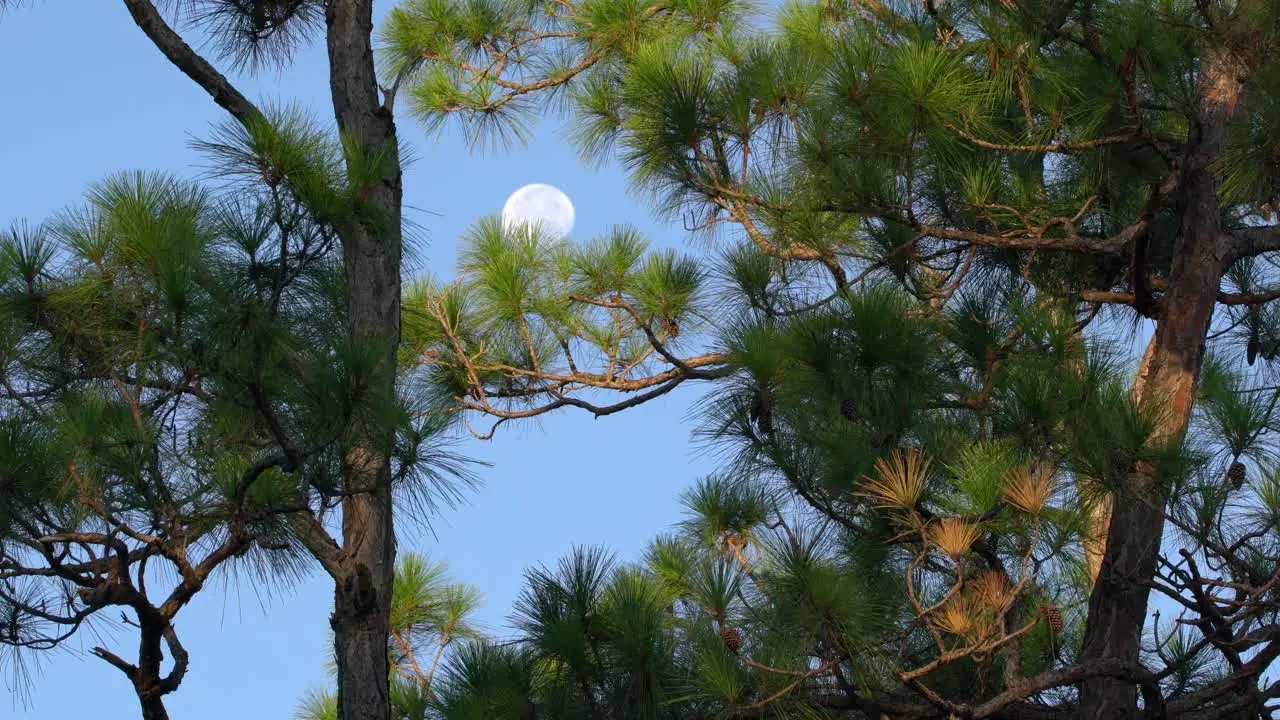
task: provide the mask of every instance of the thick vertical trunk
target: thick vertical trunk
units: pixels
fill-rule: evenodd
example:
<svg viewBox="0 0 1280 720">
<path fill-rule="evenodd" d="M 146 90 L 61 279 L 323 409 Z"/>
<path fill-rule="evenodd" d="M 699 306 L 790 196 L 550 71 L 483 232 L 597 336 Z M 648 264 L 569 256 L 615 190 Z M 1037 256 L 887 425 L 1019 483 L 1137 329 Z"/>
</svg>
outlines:
<svg viewBox="0 0 1280 720">
<path fill-rule="evenodd" d="M 350 559 L 350 571 L 336 580 L 334 612 L 331 621 L 334 634 L 338 687 L 338 717 L 344 720 L 387 720 L 390 716 L 389 677 L 390 673 L 388 650 L 390 584 L 375 576 L 390 559 L 394 544 L 380 535 L 390 532 L 389 502 L 385 510 L 374 506 L 378 501 L 371 497 L 360 510 L 347 506 L 345 513 L 370 511 L 383 516 L 379 519 L 361 519 L 366 528 L 347 535 L 349 539 L 364 538 L 369 547 L 378 550 L 381 557 L 372 557 L 373 553 L 353 555 Z"/>
<path fill-rule="evenodd" d="M 343 720 L 386 720 L 390 718 L 388 636 L 395 544 L 392 509 L 390 453 L 394 431 L 378 422 L 376 412 L 358 416 L 344 446 L 343 561 L 336 578 L 334 613 L 332 617 L 338 673 L 338 716 Z M 364 399 L 367 403 L 387 402 L 394 396 L 396 347 L 399 341 L 401 278 L 401 172 L 396 160 L 386 177 L 357 192 L 370 217 L 341 230 L 347 299 L 348 334 L 353 343 L 376 351 L 378 362 Z M 330 65 L 330 85 L 338 128 L 368 154 L 398 156 L 396 133 L 390 112 L 380 101 L 372 49 L 372 0 L 328 0 L 326 5 L 327 47 Z"/>
<path fill-rule="evenodd" d="M 375 73 L 372 43 L 372 0 L 326 0 L 326 36 L 332 100 L 339 131 L 371 157 L 382 157 L 388 174 L 355 192 L 363 206 L 357 218 L 338 229 L 342 247 L 347 295 L 347 333 L 354 346 L 375 351 L 379 360 L 360 400 L 367 406 L 394 398 L 396 347 L 399 341 L 402 183 L 395 128 L 390 109 L 383 106 Z M 336 579 L 334 614 L 331 621 L 335 634 L 339 687 L 339 717 L 345 720 L 386 720 L 390 717 L 387 642 L 394 554 L 389 456 L 395 432 L 377 421 L 386 414 L 355 409 L 355 421 L 344 438 L 343 543 L 337 559 L 326 564 Z M 173 64 L 212 95 L 213 99 L 243 123 L 262 116 L 259 110 L 166 23 L 150 0 L 123 0 L 137 24 Z"/>
<path fill-rule="evenodd" d="M 1161 304 L 1154 335 L 1139 371 L 1139 402 L 1146 410 L 1159 413 L 1160 425 L 1150 443 L 1155 447 L 1181 442 L 1187 430 L 1205 350 L 1205 340 L 1227 259 L 1221 231 L 1220 210 L 1221 181 L 1214 163 L 1221 158 L 1227 142 L 1228 123 L 1236 105 L 1246 69 L 1241 57 L 1220 37 L 1204 41 L 1199 78 L 1200 113 L 1191 131 L 1176 208 L 1179 224 L 1168 291 Z M 1138 464 L 1126 485 L 1117 494 L 1101 564 L 1090 598 L 1082 661 L 1111 658 L 1137 663 L 1150 588 L 1160 550 L 1168 492 L 1164 480 L 1150 464 Z M 1087 720 L 1117 720 L 1137 714 L 1135 684 L 1114 678 L 1093 678 L 1081 684 L 1081 716 Z"/>
<path fill-rule="evenodd" d="M 163 634 L 163 621 L 148 613 L 140 612 L 139 617 L 140 634 L 138 663 L 131 676 L 136 695 L 140 703 L 143 720 L 168 720 L 168 714 L 163 702 L 164 692 L 162 688 L 161 669 L 163 654 L 161 645 Z"/>
<path fill-rule="evenodd" d="M 1088 522 L 1085 535 L 1082 543 L 1084 548 L 1086 567 L 1091 586 L 1095 583 L 1102 565 L 1112 513 L 1113 497 L 1109 494 L 1095 498 L 1088 508 Z M 1088 489 L 1081 487 L 1077 491 L 1083 496 L 1088 496 Z"/>
<path fill-rule="evenodd" d="M 143 720 L 168 720 L 169 717 L 160 695 L 156 694 L 150 695 L 138 695 L 141 706 L 141 714 Z"/>
</svg>

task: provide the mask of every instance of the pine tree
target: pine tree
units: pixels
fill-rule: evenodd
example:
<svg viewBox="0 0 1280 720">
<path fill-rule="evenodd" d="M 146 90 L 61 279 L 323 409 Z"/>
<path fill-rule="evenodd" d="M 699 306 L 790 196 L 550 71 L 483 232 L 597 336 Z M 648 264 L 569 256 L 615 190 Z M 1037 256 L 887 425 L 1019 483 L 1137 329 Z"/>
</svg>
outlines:
<svg viewBox="0 0 1280 720">
<path fill-rule="evenodd" d="M 396 380 L 395 352 L 399 339 L 402 243 L 402 179 L 398 143 L 393 118 L 394 91 L 381 92 L 373 61 L 372 0 L 307 0 L 289 3 L 234 3 L 211 0 L 173 5 L 177 17 L 211 32 L 223 59 L 237 65 L 287 61 L 292 47 L 314 35 L 323 35 L 329 61 L 332 109 L 345 151 L 343 161 L 350 176 L 361 180 L 352 190 L 362 211 L 333 228 L 339 237 L 346 293 L 343 319 L 348 342 L 371 352 L 366 392 L 355 400 L 363 406 L 394 395 Z M 393 426 L 366 411 L 342 436 L 341 469 L 343 536 L 339 545 L 317 524 L 299 535 L 335 582 L 334 626 L 339 678 L 339 715 L 343 720 L 384 719 L 388 716 L 387 662 L 373 668 L 366 659 L 384 657 L 394 561 L 392 471 Z M 264 116 L 262 111 L 176 33 L 150 0 L 124 0 L 134 20 L 166 59 L 204 89 L 242 126 L 248 127 Z M 293 440 L 281 437 L 276 440 L 284 448 Z"/>
<path fill-rule="evenodd" d="M 585 157 L 621 161 L 638 187 L 693 231 L 731 234 L 743 244 L 678 274 L 654 269 L 630 238 L 579 248 L 475 241 L 459 285 L 422 289 L 406 306 L 425 321 L 408 343 L 457 405 L 507 421 L 573 405 L 601 415 L 630 407 L 693 378 L 721 382 L 719 413 L 755 445 L 758 459 L 782 466 L 825 460 L 830 434 L 864 419 L 865 445 L 885 459 L 905 445 L 934 453 L 909 425 L 906 404 L 886 400 L 879 387 L 897 370 L 862 377 L 828 375 L 844 346 L 828 332 L 868 332 L 826 312 L 862 298 L 869 282 L 894 284 L 910 299 L 906 316 L 952 317 L 952 342 L 976 385 L 933 401 L 987 423 L 1018 345 L 1051 327 L 1061 362 L 1082 362 L 1067 340 L 1129 324 L 1153 329 L 1129 388 L 1128 428 L 1115 439 L 1088 439 L 1088 466 L 1066 468 L 1087 520 L 1079 547 L 1087 556 L 1085 635 L 1076 661 L 1080 711 L 1086 717 L 1131 717 L 1139 711 L 1135 681 L 1150 712 L 1156 691 L 1138 668 L 1151 586 L 1163 577 L 1162 539 L 1168 526 L 1190 534 L 1238 576 L 1252 550 L 1217 544 L 1215 523 L 1177 520 L 1188 502 L 1224 508 L 1222 472 L 1245 450 L 1269 458 L 1259 446 L 1272 405 L 1260 377 L 1221 384 L 1209 375 L 1209 347 L 1256 362 L 1273 360 L 1276 228 L 1276 45 L 1280 29 L 1275 3 L 1109 0 L 792 3 L 764 22 L 743 3 L 582 2 L 506 3 L 407 1 L 383 29 L 389 55 L 406 74 L 414 111 L 430 126 L 455 118 L 477 138 L 518 139 L 529 111 L 566 97 Z M 789 478 L 789 488 L 838 523 L 848 499 L 815 484 L 816 467 Z M 1174 458 L 1203 440 L 1213 446 L 1213 482 Z M 809 376 L 791 376 L 777 341 L 807 327 L 800 351 Z M 916 366 L 907 362 L 926 397 L 949 368 Z M 1042 392 L 1052 367 L 1022 376 L 1019 393 Z M 802 444 L 786 418 L 788 402 L 807 410 Z M 1024 435 L 1057 431 L 1067 414 L 1024 425 Z M 1199 571 L 1181 570 L 1175 595 L 1199 584 Z M 708 284 L 712 269 L 726 277 L 730 302 Z M 635 394 L 609 405 L 593 400 L 601 389 Z M 1124 411 L 1086 420 L 1117 430 Z M 1207 414 L 1206 434 L 1190 434 L 1199 407 Z M 662 333 L 665 317 L 679 320 L 680 339 Z M 1037 308 L 1040 326 L 1026 326 L 1025 308 Z M 950 524 L 947 538 L 964 539 L 969 529 Z M 539 259 L 514 269 L 517 251 Z M 936 337 L 912 344 L 923 358 Z M 1188 499 L 1190 486 L 1219 499 Z"/>
<path fill-rule="evenodd" d="M 253 573 L 268 589 L 310 570 L 317 544 L 328 542 L 323 520 L 343 504 L 353 488 L 342 481 L 342 439 L 372 420 L 391 429 L 390 465 L 396 497 L 424 511 L 453 500 L 470 477 L 464 463 L 449 451 L 442 416 L 417 417 L 401 395 L 367 397 L 378 363 L 374 349 L 354 343 L 343 329 L 349 300 L 335 227 L 354 215 L 362 179 L 340 170 L 341 145 L 297 114 L 282 111 L 244 126 L 227 126 L 202 146 L 232 182 L 216 191 L 155 173 L 125 173 L 95 185 L 86 203 L 39 227 L 19 226 L 0 237 L 0 321 L 3 325 L 0 453 L 5 487 L 0 512 L 0 610 L 9 623 L 0 644 L 16 650 L 49 648 L 123 611 L 139 637 L 136 661 L 101 646 L 92 650 L 130 679 L 147 718 L 166 718 L 162 697 L 178 689 L 189 661 L 175 628 L 177 614 L 219 572 Z M 175 662 L 162 675 L 163 645 Z"/>
<path fill-rule="evenodd" d="M 346 720 L 386 720 L 389 712 L 387 642 L 394 555 L 393 484 L 408 480 L 400 469 L 420 466 L 418 454 L 430 455 L 432 431 L 412 430 L 397 396 L 397 349 L 400 339 L 401 260 L 403 251 L 401 162 L 393 118 L 396 81 L 381 89 L 374 65 L 372 0 L 304 0 L 291 2 L 204 0 L 156 3 L 151 0 L 123 0 L 132 19 L 167 61 L 209 94 L 231 119 L 219 143 L 232 149 L 224 161 L 227 171 L 257 178 L 290 205 L 300 203 L 305 225 L 319 227 L 311 242 L 325 242 L 324 262 L 334 276 L 324 286 L 341 288 L 322 327 L 342 330 L 317 346 L 335 354 L 320 376 L 345 389 L 336 395 L 238 398 L 232 407 L 256 408 L 262 417 L 247 428 L 253 476 L 288 474 L 294 486 L 312 487 L 311 472 L 329 504 L 318 506 L 315 492 L 293 513 L 280 512 L 300 544 L 334 578 L 335 606 L 332 622 L 337 649 L 339 716 Z M 315 185 L 317 170 L 277 122 L 277 113 L 255 104 L 183 37 L 179 30 L 204 34 L 215 60 L 230 68 L 253 70 L 286 66 L 295 50 L 314 38 L 322 38 L 327 50 L 337 142 L 325 158 L 324 177 L 341 176 L 337 186 Z M 269 211 L 243 219 L 245 244 L 264 233 L 280 241 L 281 253 L 273 260 L 247 261 L 259 280 L 298 281 L 288 269 L 296 251 L 291 218 L 275 216 Z M 164 426 L 186 427 L 186 414 L 151 416 L 150 398 L 126 381 L 137 369 L 117 364 L 122 387 L 94 387 L 102 402 L 144 404 L 135 432 L 149 436 Z M 293 416 L 293 403 L 331 403 L 340 426 L 322 431 Z M 258 342 L 268 351 L 287 338 L 261 325 L 276 310 L 273 302 L 241 318 L 245 328 L 266 333 Z M 225 364 L 224 347 L 208 346 L 207 363 Z M 322 521 L 340 516 L 341 537 L 333 538 Z M 20 387 L 5 400 L 7 406 L 21 405 L 27 390 Z M 253 367 L 240 367 L 239 386 L 256 376 Z M 146 310 L 145 334 L 155 333 L 155 321 Z M 168 285 L 195 282 L 190 277 L 163 278 Z M 244 305 L 234 296 L 219 300 L 231 308 Z M 67 466 L 57 458 L 49 474 Z M 22 415 L 6 406 L 6 419 Z M 63 400 L 57 393 L 39 400 Z M 3 20 L 21 23 L 16 13 Z M 230 401 L 218 392 L 216 402 Z"/>
<path fill-rule="evenodd" d="M 1221 482 L 1221 457 L 1231 451 L 1220 419 L 1243 414 L 1227 407 L 1257 394 L 1238 386 L 1242 369 L 1212 363 L 1186 447 L 1147 449 L 1163 418 L 1144 414 L 1128 390 L 1131 370 L 1105 342 L 1080 346 L 1053 307 L 992 308 L 986 323 L 1018 329 L 1018 341 L 1006 344 L 1000 367 L 977 373 L 989 348 L 972 342 L 975 305 L 939 318 L 923 316 L 902 292 L 883 288 L 842 300 L 752 346 L 782 353 L 774 435 L 762 438 L 747 422 L 753 384 L 726 391 L 709 406 L 703 430 L 729 455 L 725 473 L 699 481 L 683 498 L 688 520 L 653 542 L 641 563 L 622 565 L 599 549 L 576 549 L 556 567 L 531 570 L 513 615 L 516 635 L 501 643 L 485 638 L 462 645 L 448 658 L 432 709 L 438 718 L 588 718 L 863 717 L 870 712 L 892 718 L 1065 716 L 1077 710 L 1079 682 L 1093 671 L 1124 679 L 1154 712 L 1170 717 L 1235 717 L 1243 707 L 1254 713 L 1273 690 L 1264 674 L 1280 651 L 1266 627 L 1280 614 L 1276 589 L 1280 483 L 1275 472 L 1243 493 Z M 1076 488 L 1097 493 L 1126 481 L 1129 461 L 1115 463 L 1116 454 L 1161 466 L 1173 484 L 1171 518 L 1180 541 L 1161 555 L 1157 588 L 1186 611 L 1173 621 L 1155 621 L 1141 667 L 1094 663 L 1084 657 L 1090 585 L 1082 555 L 1091 506 Z M 862 387 L 867 398 L 857 422 L 843 420 L 839 399 Z M 1253 455 L 1274 463 L 1278 448 L 1270 440 L 1251 446 Z M 895 448 L 885 453 L 878 437 L 892 426 Z"/>
</svg>

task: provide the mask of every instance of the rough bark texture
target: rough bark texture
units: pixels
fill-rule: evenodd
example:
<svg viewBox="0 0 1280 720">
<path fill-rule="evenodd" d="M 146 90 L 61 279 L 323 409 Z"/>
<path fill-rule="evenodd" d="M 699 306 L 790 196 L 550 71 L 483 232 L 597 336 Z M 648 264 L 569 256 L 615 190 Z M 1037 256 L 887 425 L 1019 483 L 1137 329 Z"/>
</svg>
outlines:
<svg viewBox="0 0 1280 720">
<path fill-rule="evenodd" d="M 138 610 L 139 644 L 138 661 L 136 665 L 127 662 L 104 648 L 94 648 L 93 653 L 121 671 L 130 680 L 139 703 L 143 720 L 167 720 L 168 714 L 163 702 L 163 696 L 177 688 L 186 669 L 187 659 L 185 651 L 177 641 L 171 626 L 159 614 L 144 608 L 134 608 Z M 164 657 L 161 645 L 162 639 L 169 639 L 174 653 L 175 666 L 168 676 L 161 676 L 161 669 Z"/>
<path fill-rule="evenodd" d="M 332 617 L 338 673 L 338 716 L 343 720 L 386 720 L 390 717 L 388 637 L 395 546 L 392 511 L 390 451 L 393 440 L 392 431 L 368 420 L 356 422 L 344 449 L 343 556 L 335 587 L 335 609 Z M 368 396 L 385 400 L 394 396 L 396 346 L 399 342 L 402 178 L 397 160 L 388 175 L 359 193 L 375 220 L 343 228 L 341 234 L 347 294 L 348 332 L 353 342 L 377 349 L 379 363 Z M 372 48 L 372 0 L 329 0 L 326 7 L 327 41 L 333 106 L 339 130 L 373 156 L 386 152 L 398 158 L 396 132 L 391 113 L 380 101 Z"/>
<path fill-rule="evenodd" d="M 394 397 L 396 348 L 399 343 L 402 179 L 392 112 L 380 100 L 372 47 L 372 0 L 326 0 L 326 36 L 333 107 L 340 132 L 368 155 L 388 158 L 387 174 L 356 191 L 361 204 L 359 218 L 339 227 L 347 290 L 347 332 L 354 346 L 373 349 L 379 360 L 363 396 L 371 404 Z M 390 716 L 389 689 L 390 668 L 387 647 L 394 554 L 390 455 L 394 431 L 375 422 L 376 413 L 359 413 L 344 441 L 343 543 L 340 549 L 311 515 L 296 518 L 300 537 L 335 580 L 335 608 L 331 620 L 336 645 L 339 717 L 343 720 L 387 720 Z M 216 102 L 243 123 L 261 116 L 261 112 L 208 62 L 198 55 L 163 19 L 150 0 L 123 0 L 137 24 L 172 64 L 208 92 Z"/>
<path fill-rule="evenodd" d="M 1208 37 L 1203 47 L 1198 90 L 1200 99 L 1199 116 L 1192 126 L 1176 208 L 1179 224 L 1168 291 L 1163 298 L 1153 338 L 1139 371 L 1141 407 L 1160 413 L 1160 426 L 1151 441 L 1154 446 L 1181 443 L 1187 429 L 1204 355 L 1204 346 L 1227 256 L 1220 220 L 1220 178 L 1214 166 L 1226 147 L 1228 124 L 1238 100 L 1246 67 L 1224 38 Z M 1154 574 L 1162 537 L 1167 490 L 1151 465 L 1138 464 L 1114 505 L 1105 551 L 1091 596 L 1081 663 L 1105 658 L 1137 663 L 1149 592 L 1147 583 Z M 1133 717 L 1138 713 L 1134 683 L 1114 678 L 1096 677 L 1081 683 L 1081 716 L 1087 720 L 1111 720 Z"/>
<path fill-rule="evenodd" d="M 161 698 L 159 695 L 138 695 L 141 706 L 141 713 L 143 720 L 168 720 L 169 716 Z"/>
<path fill-rule="evenodd" d="M 1087 573 L 1091 585 L 1095 583 L 1101 568 L 1112 514 L 1113 497 L 1108 494 L 1097 498 L 1088 510 L 1088 521 L 1087 532 L 1083 540 Z M 1077 490 L 1083 497 L 1089 491 L 1081 485 Z"/>
<path fill-rule="evenodd" d="M 168 715 L 163 702 L 164 696 L 175 691 L 180 685 L 189 665 L 189 655 L 179 640 L 170 615 L 152 606 L 129 578 L 129 567 L 123 559 L 113 559 L 108 577 L 95 588 L 90 589 L 88 581 L 77 581 L 82 587 L 80 598 L 87 605 L 98 608 L 113 607 L 132 609 L 137 617 L 135 624 L 139 632 L 137 662 L 132 664 L 104 647 L 94 647 L 90 652 L 124 674 L 131 684 L 137 697 L 144 720 L 167 720 Z M 168 647 L 174 663 L 167 674 L 163 674 L 164 646 Z M 173 594 L 188 596 L 181 585 Z M 120 551 L 125 552 L 121 544 Z"/>
<path fill-rule="evenodd" d="M 153 624 L 144 620 L 139 650 L 139 660 L 134 681 L 135 691 L 139 699 L 144 720 L 156 720 L 169 718 L 163 703 L 160 685 L 160 672 L 163 655 L 160 644 L 160 634 L 156 627 L 148 627 Z"/>
</svg>

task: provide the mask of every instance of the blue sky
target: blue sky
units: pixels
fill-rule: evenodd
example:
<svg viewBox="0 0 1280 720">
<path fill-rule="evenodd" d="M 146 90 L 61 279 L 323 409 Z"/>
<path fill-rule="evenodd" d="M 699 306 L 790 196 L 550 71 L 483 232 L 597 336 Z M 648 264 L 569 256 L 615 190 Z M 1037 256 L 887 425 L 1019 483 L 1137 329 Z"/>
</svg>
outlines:
<svg viewBox="0 0 1280 720">
<path fill-rule="evenodd" d="M 450 563 L 456 577 L 479 586 L 487 599 L 480 620 L 500 630 L 527 566 L 554 562 L 575 543 L 608 545 L 624 558 L 635 558 L 652 534 L 679 518 L 678 493 L 711 467 L 690 441 L 690 407 L 697 390 L 686 389 L 636 410 L 596 421 L 581 413 L 565 413 L 503 431 L 491 442 L 465 442 L 464 452 L 495 464 L 464 508 L 447 512 L 434 523 L 435 535 L 402 527 L 401 550 L 421 550 Z M 164 170 L 194 178 L 202 172 L 201 159 L 187 144 L 224 117 L 207 95 L 169 65 L 134 26 L 121 2 L 44 2 L 0 16 L 0 169 L 0 226 L 22 218 L 37 222 L 80 198 L 89 184 L 112 172 L 134 169 Z M 331 585 L 319 572 L 301 586 L 264 597 L 247 584 L 209 589 L 178 617 L 177 627 L 192 657 L 189 675 L 168 702 L 172 716 L 189 720 L 232 717 L 287 718 L 304 690 L 323 684 Z M 505 198 L 520 185 L 539 181 L 561 187 L 577 206 L 575 238 L 589 238 L 620 222 L 639 227 L 656 246 L 679 246 L 684 240 L 680 228 L 655 220 L 642 199 L 629 194 L 619 168 L 594 169 L 580 164 L 558 118 L 541 123 L 528 147 L 479 156 L 469 151 L 456 132 L 429 137 L 408 117 L 400 117 L 400 132 L 415 161 L 406 173 L 405 201 L 426 236 L 418 257 L 421 267 L 446 276 L 453 272 L 457 239 L 477 217 L 500 210 Z M 136 713 L 134 696 L 120 673 L 85 651 L 100 641 L 86 636 L 45 657 L 27 707 L 0 703 L 0 715 L 46 720 L 80 716 L 131 717 Z M 300 103 L 324 119 L 331 117 L 322 46 L 302 54 L 286 72 L 236 80 L 250 97 Z M 126 657 L 134 654 L 133 636 L 124 632 L 108 640 Z M 393 6 L 389 1 L 375 4 L 379 14 Z"/>
</svg>

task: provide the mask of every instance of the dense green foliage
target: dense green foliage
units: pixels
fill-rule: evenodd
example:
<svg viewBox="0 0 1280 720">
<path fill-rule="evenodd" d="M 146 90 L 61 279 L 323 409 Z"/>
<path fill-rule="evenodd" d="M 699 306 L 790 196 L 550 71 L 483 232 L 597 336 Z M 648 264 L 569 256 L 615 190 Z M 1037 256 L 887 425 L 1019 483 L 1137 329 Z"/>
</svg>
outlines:
<svg viewBox="0 0 1280 720">
<path fill-rule="evenodd" d="M 1123 482 L 1133 462 L 1155 463 L 1174 497 L 1173 512 L 1189 546 L 1204 552 L 1253 535 L 1235 559 L 1257 583 L 1274 576 L 1279 508 L 1269 430 L 1277 421 L 1272 403 L 1261 405 L 1228 364 L 1214 364 L 1205 384 L 1199 419 L 1187 446 L 1151 452 L 1147 444 L 1158 423 L 1135 406 L 1127 388 L 1132 367 L 1115 355 L 1112 342 L 1085 343 L 1062 311 L 991 291 L 963 296 L 941 315 L 920 314 L 899 290 L 874 285 L 795 319 L 775 323 L 764 315 L 725 328 L 726 351 L 741 370 L 711 397 L 702 429 L 727 454 L 724 473 L 701 482 L 684 497 L 689 519 L 674 534 L 659 538 L 639 565 L 618 565 L 595 550 L 578 550 L 555 569 L 533 571 L 513 617 L 519 644 L 474 643 L 451 656 L 435 707 L 439 718 L 582 718 L 807 717 L 818 708 L 923 712 L 907 679 L 921 678 L 947 701 L 975 706 L 1009 688 L 1009 680 L 1071 666 L 1079 653 L 1089 589 L 1083 546 L 1093 503 Z M 1224 677 L 1229 666 L 1201 650 L 1189 653 L 1185 630 L 1164 621 L 1156 627 L 1171 672 L 1163 683 L 1170 700 Z M 1232 488 L 1221 479 L 1226 460 L 1247 452 L 1265 468 L 1249 485 Z"/>
<path fill-rule="evenodd" d="M 479 142 L 519 140 L 538 109 L 564 107 L 585 160 L 621 163 L 638 193 L 712 247 L 700 257 L 650 251 L 627 229 L 590 243 L 531 237 L 483 222 L 468 241 L 455 283 L 423 283 L 406 303 L 407 359 L 423 366 L 417 376 L 455 406 L 505 422 L 573 406 L 601 416 L 639 404 L 691 380 L 712 380 L 702 432 L 724 456 L 724 471 L 694 492 L 692 534 L 659 542 L 645 567 L 617 572 L 621 587 L 643 578 L 660 602 L 608 623 L 610 582 L 598 582 L 596 610 L 542 603 L 516 649 L 479 646 L 453 666 L 461 698 L 516 697 L 502 712 L 522 717 L 748 717 L 845 711 L 887 717 L 1038 717 L 1264 713 L 1280 690 L 1266 675 L 1280 648 L 1276 632 L 1275 355 L 1275 157 L 1278 16 L 1274 3 L 1123 0 L 790 2 L 773 13 L 735 2 L 408 0 L 385 23 L 386 69 L 405 85 L 415 112 L 430 127 L 455 119 Z M 556 587 L 578 587 L 581 553 L 568 561 Z M 544 625 L 559 616 L 576 617 L 573 643 Z M 651 648 L 644 672 L 613 645 Z M 1165 612 L 1153 620 L 1146 600 L 1153 587 Z M 552 585 L 533 575 L 530 598 Z M 616 689 L 643 688 L 643 704 Z"/>
<path fill-rule="evenodd" d="M 20 502 L 4 509 L 0 570 L 9 620 L 6 647 L 49 646 L 67 638 L 103 607 L 129 608 L 140 639 L 136 662 L 99 647 L 92 650 L 130 680 L 145 720 L 168 720 L 163 698 L 178 688 L 189 664 L 171 620 L 219 566 L 258 547 L 314 560 L 331 578 L 338 715 L 345 720 L 385 720 L 390 712 L 387 639 L 393 590 L 396 515 L 407 496 L 411 510 L 428 509 L 460 468 L 438 442 L 449 418 L 402 399 L 397 370 L 404 252 L 403 177 L 392 90 L 381 88 L 373 59 L 373 0 L 122 0 L 123 9 L 158 53 L 226 112 L 228 125 L 208 144 L 218 172 L 249 182 L 210 202 L 165 180 L 139 179 L 135 193 L 105 191 L 78 233 L 53 246 L 40 239 L 8 239 L 5 269 L 4 363 L 0 418 L 33 429 L 15 440 L 15 481 L 3 466 L 0 490 L 21 482 Z M 288 63 L 298 46 L 322 37 L 330 72 L 328 105 L 336 131 L 317 132 L 302 117 L 255 104 L 192 45 L 208 47 L 239 70 Z M 160 589 L 146 571 L 152 558 L 176 571 Z M 28 477 L 27 458 L 50 462 Z M 158 606 L 147 593 L 169 593 Z M 0 10 L 26 3 L 0 0 Z"/>
<path fill-rule="evenodd" d="M 340 704 L 349 717 L 386 716 L 381 658 L 388 623 L 393 711 L 406 718 L 932 717 L 1126 720 L 1139 714 L 1200 720 L 1274 715 L 1280 686 L 1269 674 L 1280 649 L 1280 495 L 1274 362 L 1280 352 L 1275 227 L 1280 12 L 1265 0 L 862 0 L 789 3 L 773 14 L 734 0 L 407 0 L 383 26 L 382 97 L 369 86 L 337 142 L 288 113 L 262 114 L 239 95 L 213 93 L 240 121 L 206 145 L 224 173 L 245 180 L 225 198 L 162 178 L 107 182 L 84 214 L 4 240 L 3 553 L 0 583 L 10 646 L 49 645 L 106 606 L 132 607 L 141 636 L 137 667 L 102 648 L 94 651 L 130 675 L 142 700 L 175 689 L 187 662 L 170 621 L 214 569 L 243 555 L 275 574 L 311 555 L 334 577 Z M 381 477 L 408 491 L 434 487 L 457 464 L 436 442 L 451 418 L 488 416 L 500 424 L 571 406 L 603 416 L 639 405 L 690 381 L 708 381 L 702 435 L 725 462 L 687 494 L 688 522 L 630 566 L 589 549 L 528 575 L 510 643 L 478 638 L 458 625 L 475 599 L 411 558 L 390 593 L 391 502 Z M 476 142 L 519 141 L 536 111 L 563 102 L 586 160 L 621 162 L 640 193 L 712 247 L 700 256 L 653 250 L 625 227 L 586 244 L 484 219 L 465 240 L 456 281 L 423 280 L 400 298 L 400 173 L 391 113 L 397 91 L 428 126 L 458 118 Z M 250 66 L 282 58 L 320 22 L 319 3 L 207 3 L 199 21 L 217 29 L 227 58 Z M 148 599 L 146 562 L 177 566 L 162 603 Z M 340 505 L 348 520 L 340 548 L 324 526 Z M 334 58 L 366 57 L 357 43 L 330 36 Z M 322 718 L 334 705 L 319 695 L 302 711 Z M 161 676 L 161 640 L 179 662 Z M 398 348 L 399 384 L 385 369 Z"/>
<path fill-rule="evenodd" d="M 350 343 L 344 331 L 345 298 L 335 225 L 378 221 L 358 201 L 361 179 L 341 170 L 343 147 L 298 115 L 284 112 L 248 127 L 228 126 L 202 145 L 228 182 L 214 190 L 154 173 L 126 173 L 94 185 L 86 202 L 38 227 L 21 226 L 0 236 L 0 289 L 4 396 L 0 400 L 3 501 L 0 510 L 0 613 L 5 619 L 4 648 L 49 648 L 90 622 L 107 622 L 123 608 L 144 628 L 140 664 L 164 637 L 179 662 L 171 692 L 186 669 L 185 655 L 172 629 L 173 618 L 215 572 L 240 571 L 268 589 L 310 570 L 313 560 L 306 547 L 341 500 L 340 441 L 353 426 L 375 424 L 395 428 L 393 482 L 405 509 L 423 518 L 441 502 L 452 502 L 470 477 L 464 464 L 448 450 L 447 417 L 423 412 L 401 397 L 371 397 L 369 348 Z"/>
</svg>

